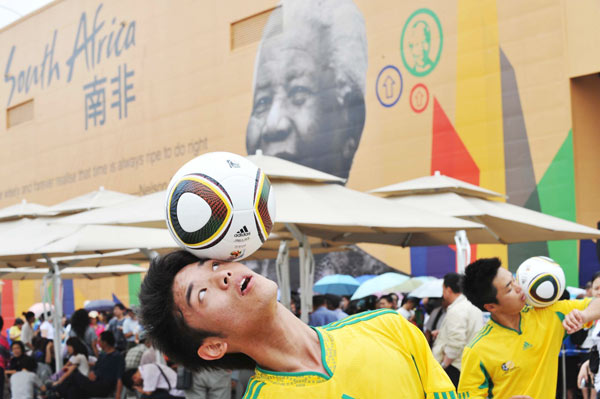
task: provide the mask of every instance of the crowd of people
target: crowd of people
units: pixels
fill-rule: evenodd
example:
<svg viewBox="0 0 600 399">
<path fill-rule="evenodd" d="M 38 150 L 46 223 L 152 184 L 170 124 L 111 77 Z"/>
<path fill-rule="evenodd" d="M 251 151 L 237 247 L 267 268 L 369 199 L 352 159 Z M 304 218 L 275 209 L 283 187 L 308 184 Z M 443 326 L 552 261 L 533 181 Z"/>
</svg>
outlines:
<svg viewBox="0 0 600 399">
<path fill-rule="evenodd" d="M 38 317 L 32 312 L 23 312 L 23 318 L 16 318 L 13 325 L 7 331 L 7 336 L 0 334 L 0 365 L 4 378 L 0 378 L 0 398 L 28 399 L 41 398 L 63 398 L 74 399 L 94 397 L 124 398 L 128 397 L 169 397 L 204 398 L 204 392 L 218 393 L 215 399 L 230 398 L 239 372 L 235 373 L 232 385 L 232 371 L 220 371 L 197 373 L 178 367 L 153 348 L 137 318 L 136 312 L 119 303 L 109 312 L 101 312 L 78 309 L 69 318 L 63 317 L 61 330 L 58 334 L 54 331 L 51 314 L 42 314 Z M 62 355 L 64 367 L 56 371 L 54 339 L 61 339 L 63 351 Z M 4 326 L 4 321 L 0 316 L 0 331 Z"/>
</svg>

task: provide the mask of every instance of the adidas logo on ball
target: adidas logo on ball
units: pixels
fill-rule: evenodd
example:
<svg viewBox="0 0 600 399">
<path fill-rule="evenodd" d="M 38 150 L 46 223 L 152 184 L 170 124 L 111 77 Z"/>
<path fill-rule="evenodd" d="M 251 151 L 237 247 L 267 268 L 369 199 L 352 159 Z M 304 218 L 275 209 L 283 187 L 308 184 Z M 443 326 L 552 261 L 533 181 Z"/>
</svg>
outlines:
<svg viewBox="0 0 600 399">
<path fill-rule="evenodd" d="M 246 226 L 244 225 L 238 232 L 234 234 L 234 237 L 238 238 L 243 237 L 249 236 L 251 234 L 248 230 Z"/>
</svg>

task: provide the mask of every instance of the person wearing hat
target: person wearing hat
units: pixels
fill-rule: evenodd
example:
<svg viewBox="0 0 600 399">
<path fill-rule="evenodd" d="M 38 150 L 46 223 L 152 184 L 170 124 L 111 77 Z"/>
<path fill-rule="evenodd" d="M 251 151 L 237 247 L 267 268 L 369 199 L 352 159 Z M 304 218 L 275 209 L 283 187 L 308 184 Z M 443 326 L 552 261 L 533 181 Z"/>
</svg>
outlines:
<svg viewBox="0 0 600 399">
<path fill-rule="evenodd" d="M 91 310 L 88 314 L 90 321 L 90 325 L 93 329 L 98 337 L 99 337 L 101 333 L 105 330 L 105 325 L 99 321 L 99 313 L 95 310 Z"/>
<path fill-rule="evenodd" d="M 14 322 L 13 326 L 9 329 L 9 339 L 14 342 L 15 341 L 20 341 L 21 339 L 21 330 L 24 323 L 23 319 L 17 317 Z"/>
</svg>

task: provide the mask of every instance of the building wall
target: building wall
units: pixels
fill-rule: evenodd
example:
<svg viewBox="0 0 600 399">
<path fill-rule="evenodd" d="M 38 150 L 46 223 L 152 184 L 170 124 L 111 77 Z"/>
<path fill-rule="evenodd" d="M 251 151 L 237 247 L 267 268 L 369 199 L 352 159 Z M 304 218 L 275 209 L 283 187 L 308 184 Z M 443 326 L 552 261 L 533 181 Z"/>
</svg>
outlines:
<svg viewBox="0 0 600 399">
<path fill-rule="evenodd" d="M 217 2 L 181 0 L 175 8 L 168 2 L 76 0 L 61 0 L 0 31 L 0 64 L 5 74 L 0 86 L 0 102 L 7 111 L 0 113 L 0 207 L 25 199 L 47 205 L 102 187 L 140 195 L 164 189 L 173 172 L 186 161 L 204 152 L 224 150 L 244 154 L 255 147 L 246 144 L 249 121 L 255 113 L 253 84 L 262 67 L 257 54 L 273 40 L 261 37 L 262 25 L 279 2 L 271 0 Z M 361 90 L 366 109 L 364 127 L 349 169 L 347 186 L 364 191 L 439 171 L 509 195 L 509 202 L 595 225 L 594 192 L 588 193 L 598 178 L 597 164 L 588 145 L 594 144 L 591 132 L 581 137 L 571 115 L 571 76 L 598 72 L 590 51 L 580 60 L 577 20 L 583 18 L 578 8 L 562 0 L 502 1 L 460 0 L 456 1 L 388 2 L 357 0 L 353 3 L 338 0 L 343 7 L 357 7 L 364 20 L 368 63 Z M 365 244 L 362 248 L 395 268 L 420 274 L 441 274 L 453 267 L 452 248 L 403 249 Z M 578 284 L 578 246 L 577 242 L 517 246 L 481 245 L 474 249 L 474 256 L 499 256 L 514 269 L 523 257 L 534 254 L 554 255 L 566 267 L 569 284 Z M 283 1 L 283 38 L 299 26 L 302 18 L 319 16 L 318 6 L 311 10 Z M 323 50 L 324 37 L 316 34 L 311 49 L 318 55 L 317 73 L 331 73 L 327 59 L 334 50 Z M 335 13 L 328 18 L 352 36 L 361 25 L 359 19 L 337 18 Z M 322 157 L 299 156 L 300 162 L 323 169 L 329 154 Z M 16 122 L 31 115 L 31 103 L 15 110 L 15 106 L 33 100 L 33 119 L 7 128 L 9 115 Z M 235 45 L 231 32 L 257 23 L 244 31 L 246 44 Z M 331 135 L 313 143 L 316 152 L 333 140 Z M 299 29 L 296 39 L 316 33 L 307 25 Z M 311 93 L 320 101 L 325 101 L 327 91 Z M 428 58 L 420 68 L 417 59 L 426 51 Z M 334 156 L 346 151 L 343 142 Z M 588 37 L 597 37 L 592 27 Z M 599 47 L 591 40 L 587 47 Z"/>
</svg>

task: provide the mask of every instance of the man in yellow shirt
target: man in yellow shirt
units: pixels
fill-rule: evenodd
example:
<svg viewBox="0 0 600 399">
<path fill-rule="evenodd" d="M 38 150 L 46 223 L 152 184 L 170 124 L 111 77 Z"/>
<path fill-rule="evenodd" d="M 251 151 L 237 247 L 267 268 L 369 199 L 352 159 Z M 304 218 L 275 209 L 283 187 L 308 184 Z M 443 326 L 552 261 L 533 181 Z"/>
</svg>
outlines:
<svg viewBox="0 0 600 399">
<path fill-rule="evenodd" d="M 554 398 L 556 394 L 557 373 L 559 352 L 565 335 L 575 332 L 587 322 L 600 318 L 600 301 L 581 300 L 577 301 L 565 300 L 544 308 L 535 308 L 525 305 L 525 294 L 510 272 L 502 267 L 499 258 L 479 259 L 467 267 L 464 283 L 464 294 L 476 306 L 491 313 L 491 319 L 467 346 L 463 352 L 461 373 L 458 391 L 458 398 L 530 398 L 537 399 Z"/>
<path fill-rule="evenodd" d="M 186 251 L 177 251 L 153 261 L 140 290 L 141 318 L 151 341 L 172 360 L 192 369 L 213 368 L 241 368 L 256 367 L 256 376 L 249 382 L 245 397 L 250 399 L 283 398 L 381 399 L 396 398 L 456 398 L 454 387 L 440 365 L 436 362 L 422 333 L 393 310 L 385 309 L 357 314 L 322 327 L 310 328 L 277 301 L 277 286 L 273 281 L 253 272 L 242 264 L 198 259 Z"/>
</svg>

